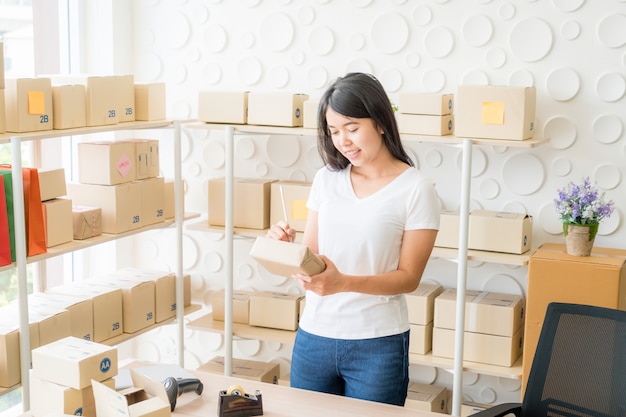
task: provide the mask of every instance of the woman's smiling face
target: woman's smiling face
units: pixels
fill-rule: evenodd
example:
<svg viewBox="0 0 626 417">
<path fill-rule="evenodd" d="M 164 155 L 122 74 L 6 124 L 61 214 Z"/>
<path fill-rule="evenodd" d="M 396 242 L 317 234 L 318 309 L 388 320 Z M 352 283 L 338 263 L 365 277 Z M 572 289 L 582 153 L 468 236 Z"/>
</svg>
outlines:
<svg viewBox="0 0 626 417">
<path fill-rule="evenodd" d="M 346 157 L 353 166 L 361 166 L 377 157 L 386 149 L 382 137 L 382 133 L 375 125 L 372 119 L 368 118 L 350 118 L 336 112 L 329 107 L 326 113 L 326 119 L 329 131 L 331 135 L 334 146 Z"/>
</svg>

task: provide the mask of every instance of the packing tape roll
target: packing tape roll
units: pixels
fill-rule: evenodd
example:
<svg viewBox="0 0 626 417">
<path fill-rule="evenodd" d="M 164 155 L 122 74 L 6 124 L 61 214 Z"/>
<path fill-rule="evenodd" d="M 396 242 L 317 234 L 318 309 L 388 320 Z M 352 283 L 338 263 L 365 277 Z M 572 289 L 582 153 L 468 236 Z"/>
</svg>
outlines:
<svg viewBox="0 0 626 417">
<path fill-rule="evenodd" d="M 228 394 L 226 395 L 232 395 L 245 396 L 245 394 L 244 390 L 240 385 L 234 384 L 229 387 L 226 393 Z"/>
</svg>

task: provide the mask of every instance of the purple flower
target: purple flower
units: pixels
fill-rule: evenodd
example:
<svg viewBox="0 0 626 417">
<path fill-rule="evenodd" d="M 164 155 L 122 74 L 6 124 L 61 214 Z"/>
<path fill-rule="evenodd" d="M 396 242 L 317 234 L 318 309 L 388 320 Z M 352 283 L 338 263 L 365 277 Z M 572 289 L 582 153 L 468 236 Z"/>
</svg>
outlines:
<svg viewBox="0 0 626 417">
<path fill-rule="evenodd" d="M 604 193 L 600 194 L 598 188 L 591 184 L 589 177 L 585 177 L 581 185 L 571 182 L 565 187 L 558 190 L 558 198 L 554 200 L 556 210 L 560 217 L 562 223 L 567 224 L 585 225 L 592 224 L 597 224 L 602 220 L 610 216 L 614 210 L 614 201 L 604 202 Z"/>
</svg>

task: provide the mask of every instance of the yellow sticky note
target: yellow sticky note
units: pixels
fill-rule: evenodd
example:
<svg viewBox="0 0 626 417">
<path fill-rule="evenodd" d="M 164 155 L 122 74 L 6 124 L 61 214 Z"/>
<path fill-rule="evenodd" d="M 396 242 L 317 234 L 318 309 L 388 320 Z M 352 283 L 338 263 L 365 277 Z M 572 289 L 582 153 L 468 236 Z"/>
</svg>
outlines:
<svg viewBox="0 0 626 417">
<path fill-rule="evenodd" d="M 482 124 L 504 124 L 504 102 L 482 102 Z"/>
<path fill-rule="evenodd" d="M 45 93 L 42 91 L 28 91 L 28 114 L 45 114 Z"/>
<path fill-rule="evenodd" d="M 308 210 L 306 206 L 306 200 L 291 200 L 291 214 L 293 220 L 306 220 L 308 214 Z"/>
</svg>

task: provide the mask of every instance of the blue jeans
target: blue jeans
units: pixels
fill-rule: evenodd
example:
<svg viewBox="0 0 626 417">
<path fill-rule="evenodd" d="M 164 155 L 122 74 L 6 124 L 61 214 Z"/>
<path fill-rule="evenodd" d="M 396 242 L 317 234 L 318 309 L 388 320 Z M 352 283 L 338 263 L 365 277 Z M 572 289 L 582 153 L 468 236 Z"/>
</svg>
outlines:
<svg viewBox="0 0 626 417">
<path fill-rule="evenodd" d="M 332 339 L 316 336 L 299 329 L 296 336 L 292 357 L 290 376 L 290 383 L 292 387 L 403 406 L 405 402 L 409 380 L 408 363 L 409 332 L 380 338 L 353 340 Z"/>
</svg>

